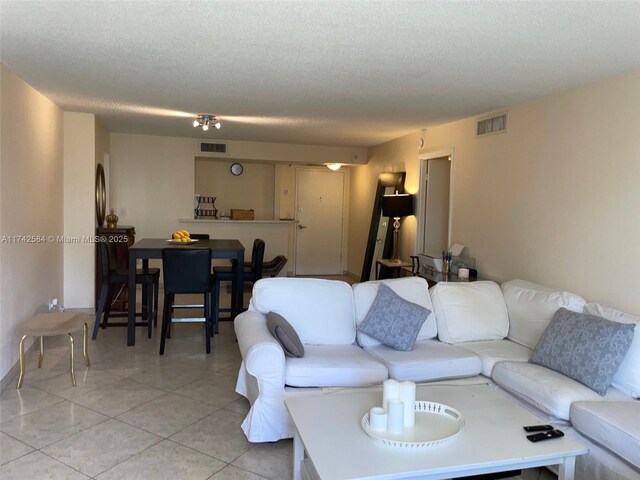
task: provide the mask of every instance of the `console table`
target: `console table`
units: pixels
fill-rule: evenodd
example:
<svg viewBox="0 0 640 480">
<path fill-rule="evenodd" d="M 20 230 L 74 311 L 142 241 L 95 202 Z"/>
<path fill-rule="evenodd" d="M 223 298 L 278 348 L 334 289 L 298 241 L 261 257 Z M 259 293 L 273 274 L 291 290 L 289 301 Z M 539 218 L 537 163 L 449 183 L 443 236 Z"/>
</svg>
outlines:
<svg viewBox="0 0 640 480">
<path fill-rule="evenodd" d="M 412 263 L 408 262 L 392 260 L 393 259 L 377 259 L 376 262 L 376 280 L 386 278 L 396 278 L 400 276 L 403 268 L 411 267 Z M 391 273 L 391 277 L 386 275 L 387 271 Z"/>
<path fill-rule="evenodd" d="M 457 274 L 453 273 L 446 275 L 444 273 L 433 270 L 426 269 L 422 269 L 419 274 L 419 276 L 426 279 L 430 287 L 440 282 L 471 282 L 479 280 L 477 277 L 471 277 L 464 279 L 459 278 Z"/>
</svg>

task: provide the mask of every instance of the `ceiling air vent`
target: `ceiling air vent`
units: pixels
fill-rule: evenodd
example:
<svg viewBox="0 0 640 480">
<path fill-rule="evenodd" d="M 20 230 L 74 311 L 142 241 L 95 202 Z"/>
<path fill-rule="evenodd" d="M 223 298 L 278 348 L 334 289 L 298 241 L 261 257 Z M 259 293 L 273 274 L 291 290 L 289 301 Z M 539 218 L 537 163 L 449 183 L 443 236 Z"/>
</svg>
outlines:
<svg viewBox="0 0 640 480">
<path fill-rule="evenodd" d="M 477 136 L 482 136 L 490 134 L 498 133 L 506 131 L 507 121 L 507 114 L 502 114 L 497 116 L 477 121 Z"/>
<path fill-rule="evenodd" d="M 200 142 L 200 153 L 210 153 L 227 154 L 227 144 L 223 143 L 216 143 Z"/>
</svg>

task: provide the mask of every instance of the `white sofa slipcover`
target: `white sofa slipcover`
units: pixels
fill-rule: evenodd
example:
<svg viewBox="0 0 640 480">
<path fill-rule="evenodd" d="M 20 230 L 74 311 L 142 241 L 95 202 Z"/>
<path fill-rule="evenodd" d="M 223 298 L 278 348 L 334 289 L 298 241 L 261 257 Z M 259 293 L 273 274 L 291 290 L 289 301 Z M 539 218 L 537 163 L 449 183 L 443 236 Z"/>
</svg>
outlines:
<svg viewBox="0 0 640 480">
<path fill-rule="evenodd" d="M 640 402 L 634 401 L 617 401 L 613 402 L 589 401 L 580 401 L 572 404 L 570 411 L 571 423 L 576 430 L 612 451 L 634 465 L 640 465 Z"/>
<path fill-rule="evenodd" d="M 354 319 L 354 304 L 352 288 L 346 282 L 309 278 L 299 278 L 293 282 L 286 278 L 271 278 L 264 282 L 255 282 L 250 309 L 266 314 L 272 311 L 281 315 L 293 326 L 303 344 L 328 345 L 348 345 L 354 343 L 356 334 Z"/>
<path fill-rule="evenodd" d="M 474 376 L 480 374 L 482 363 L 479 357 L 469 350 L 435 340 L 420 340 L 415 343 L 413 349 L 407 352 L 398 351 L 384 345 L 364 347 L 365 351 L 386 365 L 389 372 L 389 377 L 399 380 L 408 380 L 416 382 L 425 382 L 434 380 Z"/>
<path fill-rule="evenodd" d="M 590 446 L 591 454 L 578 458 L 576 468 L 582 478 L 598 480 L 619 480 L 640 477 L 640 467 L 635 456 L 630 456 L 616 444 L 608 441 L 609 433 L 599 436 L 580 425 L 583 434 L 576 428 L 567 426 L 567 419 L 572 420 L 572 406 L 581 401 L 615 405 L 620 399 L 637 405 L 626 392 L 611 387 L 604 398 L 583 385 L 559 373 L 527 362 L 531 351 L 527 344 L 534 346 L 556 309 L 563 305 L 579 311 L 587 303 L 576 295 L 521 281 L 503 283 L 502 296 L 490 295 L 496 304 L 488 306 L 490 311 L 509 311 L 509 337 L 479 341 L 471 335 L 461 337 L 468 341 L 451 345 L 434 338 L 420 338 L 412 352 L 395 352 L 374 340 L 358 337 L 365 347 L 361 350 L 356 342 L 346 343 L 356 337 L 355 326 L 366 314 L 366 306 L 371 304 L 377 285 L 357 284 L 351 290 L 353 298 L 349 299 L 344 284 L 333 282 L 321 285 L 301 279 L 264 279 L 256 283 L 250 309 L 236 318 L 235 326 L 242 359 L 236 390 L 250 400 L 251 408 L 242 425 L 248 439 L 253 442 L 270 441 L 291 437 L 294 431 L 283 402 L 286 397 L 319 392 L 315 387 L 290 387 L 287 383 L 345 386 L 349 383 L 364 384 L 374 378 L 369 371 L 350 374 L 321 373 L 325 365 L 322 355 L 335 356 L 336 348 L 343 353 L 352 348 L 360 353 L 344 354 L 345 369 L 352 373 L 360 364 L 358 358 L 368 358 L 366 362 L 382 381 L 384 370 L 392 377 L 413 379 L 417 381 L 439 380 L 463 375 L 464 367 L 471 376 L 481 371 L 501 388 L 544 418 L 565 423 L 564 430 Z M 285 357 L 281 347 L 266 329 L 266 315 L 269 309 L 293 318 L 294 328 L 305 330 L 304 342 L 310 353 L 305 372 L 296 377 L 291 359 Z M 614 381 L 637 393 L 637 360 L 640 347 L 639 330 L 622 365 L 628 367 L 617 371 Z M 462 305 L 470 312 L 481 308 L 487 297 L 475 294 L 465 297 L 458 292 L 473 292 L 466 284 L 450 284 L 447 288 L 460 288 L 449 297 Z M 423 280 L 408 278 L 391 281 L 392 289 L 404 297 L 426 289 Z M 435 326 L 457 333 L 464 329 L 463 315 L 440 315 L 444 323 L 436 321 Z M 635 317 L 599 307 L 600 315 L 635 321 Z M 582 417 L 594 416 L 606 424 L 613 422 L 597 408 Z M 474 325 L 471 332 L 496 332 L 495 325 Z M 339 334 L 334 337 L 326 326 L 336 319 L 345 324 L 336 325 Z M 432 303 L 436 318 L 443 303 L 432 297 Z M 420 332 L 426 337 L 434 334 L 429 325 Z M 340 298 L 334 316 L 333 307 L 334 293 Z M 313 308 L 322 304 L 323 314 L 317 316 Z M 446 322 L 451 318 L 455 319 L 453 330 Z M 332 359 L 327 370 L 337 367 Z M 451 354 L 459 349 L 465 352 L 457 356 Z M 497 316 L 485 316 L 489 323 Z M 591 427 L 595 424 L 589 420 L 583 420 Z M 278 284 L 268 285 L 272 281 L 282 281 Z"/>
<path fill-rule="evenodd" d="M 562 307 L 575 312 L 582 312 L 586 303 L 584 299 L 570 292 L 560 291 L 522 280 L 510 280 L 502 284 L 501 288 L 508 311 L 510 325 L 507 338 L 529 348 L 534 349 L 543 333 L 556 311 Z"/>
<path fill-rule="evenodd" d="M 533 350 L 507 339 L 501 340 L 466 342 L 459 345 L 459 346 L 471 351 L 477 355 L 481 361 L 481 373 L 491 379 L 494 365 L 498 362 L 507 360 L 521 362 L 528 362 L 532 354 Z"/>
<path fill-rule="evenodd" d="M 285 370 L 285 385 L 297 387 L 327 387 L 362 386 L 378 384 L 388 378 L 388 370 L 384 365 L 356 345 L 305 345 L 305 353 L 303 358 L 287 358 Z"/>
<path fill-rule="evenodd" d="M 487 281 L 465 283 L 439 282 L 430 291 L 435 310 L 439 340 L 451 344 L 470 341 L 495 340 L 506 338 L 509 328 L 509 321 L 508 312 L 500 288 L 496 283 Z"/>
<path fill-rule="evenodd" d="M 493 369 L 492 376 L 494 382 L 516 396 L 531 404 L 541 411 L 558 419 L 569 420 L 569 411 L 572 403 L 577 401 L 598 400 L 620 400 L 630 398 L 615 388 L 610 388 L 604 398 L 588 387 L 557 372 L 539 365 L 523 362 L 503 361 L 496 364 Z"/>
</svg>

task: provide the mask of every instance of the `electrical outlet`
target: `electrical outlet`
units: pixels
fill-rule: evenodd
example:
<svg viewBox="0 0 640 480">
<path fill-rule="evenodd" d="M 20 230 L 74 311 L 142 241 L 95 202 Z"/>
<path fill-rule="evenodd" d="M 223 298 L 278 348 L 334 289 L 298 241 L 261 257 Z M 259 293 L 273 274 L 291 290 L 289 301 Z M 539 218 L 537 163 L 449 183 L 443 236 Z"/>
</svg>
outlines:
<svg viewBox="0 0 640 480">
<path fill-rule="evenodd" d="M 57 310 L 58 303 L 58 299 L 57 298 L 53 298 L 49 303 L 48 308 L 49 306 L 49 311 L 52 311 Z"/>
<path fill-rule="evenodd" d="M 121 217 L 125 217 L 127 215 L 127 211 L 126 208 L 120 208 L 119 213 Z"/>
</svg>

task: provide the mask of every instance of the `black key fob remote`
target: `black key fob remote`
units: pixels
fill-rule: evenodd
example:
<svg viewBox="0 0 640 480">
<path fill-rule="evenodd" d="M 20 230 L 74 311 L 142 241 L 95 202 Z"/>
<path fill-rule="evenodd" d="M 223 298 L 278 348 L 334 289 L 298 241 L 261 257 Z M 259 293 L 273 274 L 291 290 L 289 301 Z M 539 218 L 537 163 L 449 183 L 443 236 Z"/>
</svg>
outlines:
<svg viewBox="0 0 640 480">
<path fill-rule="evenodd" d="M 522 428 L 527 432 L 538 432 L 545 431 L 554 430 L 554 427 L 550 425 L 534 425 L 530 426 L 526 426 Z"/>
<path fill-rule="evenodd" d="M 555 438 L 559 438 L 564 436 L 563 432 L 559 430 L 550 431 L 528 435 L 527 434 L 527 439 L 532 442 L 537 442 Z"/>
</svg>

